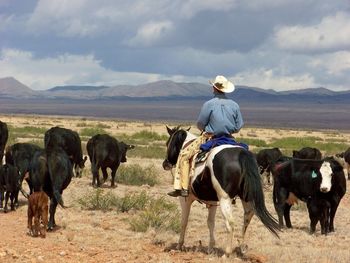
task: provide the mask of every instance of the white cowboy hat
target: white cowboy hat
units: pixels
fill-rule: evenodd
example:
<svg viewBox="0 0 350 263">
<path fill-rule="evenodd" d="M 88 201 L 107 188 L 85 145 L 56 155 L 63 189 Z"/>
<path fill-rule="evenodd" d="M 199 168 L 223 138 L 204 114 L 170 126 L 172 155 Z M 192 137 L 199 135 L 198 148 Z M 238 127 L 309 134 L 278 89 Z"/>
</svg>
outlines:
<svg viewBox="0 0 350 263">
<path fill-rule="evenodd" d="M 225 78 L 224 76 L 219 75 L 213 80 L 209 80 L 209 83 L 215 88 L 219 91 L 226 93 L 234 92 L 235 88 L 234 84 Z"/>
</svg>

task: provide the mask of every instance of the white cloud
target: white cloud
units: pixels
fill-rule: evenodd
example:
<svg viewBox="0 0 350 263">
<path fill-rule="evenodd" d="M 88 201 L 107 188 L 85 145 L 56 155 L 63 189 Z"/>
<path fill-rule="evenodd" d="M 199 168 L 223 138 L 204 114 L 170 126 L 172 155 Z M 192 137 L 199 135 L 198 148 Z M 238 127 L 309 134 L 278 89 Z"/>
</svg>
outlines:
<svg viewBox="0 0 350 263">
<path fill-rule="evenodd" d="M 169 31 L 173 29 L 173 24 L 169 21 L 161 21 L 155 22 L 153 21 L 141 26 L 138 30 L 136 36 L 130 39 L 128 43 L 132 46 L 136 45 L 137 46 L 148 46 L 162 39 Z"/>
<path fill-rule="evenodd" d="M 81 56 L 68 54 L 53 57 L 37 59 L 29 52 L 11 49 L 5 49 L 1 51 L 0 66 L 0 77 L 12 76 L 31 88 L 36 90 L 43 89 L 47 89 L 59 85 L 106 85 L 127 84 L 144 83 L 151 79 L 157 78 L 157 74 L 147 74 L 128 72 L 115 72 L 104 68 L 100 65 L 100 61 L 96 60 L 92 55 Z"/>
<path fill-rule="evenodd" d="M 324 17 L 320 23 L 313 26 L 303 26 L 299 25 L 297 26 L 283 27 L 276 30 L 274 40 L 279 48 L 289 50 L 302 52 L 317 51 L 324 51 L 350 48 L 350 14 L 342 12 L 338 12 L 333 16 Z"/>
<path fill-rule="evenodd" d="M 309 65 L 314 68 L 319 68 L 326 69 L 328 74 L 335 75 L 339 75 L 348 70 L 350 74 L 350 51 L 341 51 L 333 53 L 327 54 L 326 54 L 320 57 L 312 59 Z"/>
<path fill-rule="evenodd" d="M 319 85 L 316 84 L 314 78 L 308 74 L 304 74 L 292 76 L 284 75 L 279 75 L 275 72 L 278 70 L 260 68 L 256 70 L 241 72 L 231 77 L 236 85 L 243 85 L 262 88 L 265 89 L 273 89 L 279 91 L 283 91 L 297 89 L 301 89 L 318 87 Z"/>
<path fill-rule="evenodd" d="M 72 1 L 68 0 L 40 0 L 37 4 L 33 12 L 30 16 L 26 24 L 27 30 L 32 34 L 39 35 L 42 33 L 54 33 L 61 36 L 66 36 L 70 37 L 75 36 L 90 36 L 100 30 L 92 19 L 92 15 L 91 10 L 93 10 L 94 5 L 88 6 L 88 0 L 76 0 Z"/>
<path fill-rule="evenodd" d="M 110 70 L 105 68 L 100 65 L 100 61 L 96 60 L 92 55 L 81 56 L 68 54 L 62 55 L 56 57 L 40 58 L 35 58 L 31 52 L 12 49 L 2 49 L 0 55 L 0 78 L 12 76 L 24 84 L 35 90 L 42 90 L 51 88 L 55 86 L 64 85 L 105 85 L 110 86 L 124 84 L 131 85 L 142 84 L 165 79 L 176 81 L 203 81 L 204 79 L 200 77 L 196 77 L 190 78 L 185 76 L 177 75 L 167 76 L 159 74 L 151 74 L 135 72 L 119 72 Z"/>
</svg>

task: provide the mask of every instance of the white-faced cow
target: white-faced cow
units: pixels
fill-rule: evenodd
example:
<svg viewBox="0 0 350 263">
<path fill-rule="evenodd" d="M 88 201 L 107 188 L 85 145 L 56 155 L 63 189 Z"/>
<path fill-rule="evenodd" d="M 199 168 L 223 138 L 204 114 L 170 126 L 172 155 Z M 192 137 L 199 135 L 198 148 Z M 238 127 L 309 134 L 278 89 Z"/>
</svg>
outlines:
<svg viewBox="0 0 350 263">
<path fill-rule="evenodd" d="M 4 154 L 4 150 L 8 139 L 8 128 L 6 123 L 1 121 L 0 122 L 0 166 L 2 163 L 3 158 Z"/>
<path fill-rule="evenodd" d="M 27 172 L 28 173 L 30 168 L 30 164 L 35 152 L 44 150 L 42 148 L 34 144 L 28 143 L 16 143 L 6 148 L 5 159 L 6 163 L 14 166 L 18 168 L 20 176 L 20 183 L 21 191 L 25 197 L 29 197 L 28 193 L 25 193 L 21 186 Z M 30 193 L 32 193 L 32 186 L 28 176 L 27 175 L 26 180 L 30 189 Z M 15 198 L 15 203 L 18 207 L 18 194 Z"/>
<path fill-rule="evenodd" d="M 34 188 L 34 192 L 43 191 L 49 196 L 50 200 L 48 230 L 53 230 L 56 225 L 55 216 L 56 208 L 59 203 L 64 208 L 65 208 L 62 197 L 63 190 L 67 188 L 73 176 L 72 164 L 66 152 L 60 147 L 52 148 L 39 152 L 35 152 L 32 162 L 30 172 L 30 179 Z"/>
<path fill-rule="evenodd" d="M 332 158 L 326 158 L 322 160 L 298 159 L 285 158 L 278 161 L 272 171 L 274 176 L 273 200 L 278 217 L 280 226 L 284 226 L 283 217 L 288 228 L 292 227 L 290 216 L 290 210 L 295 200 L 294 196 L 307 203 L 310 220 L 310 232 L 314 233 L 317 222 L 320 221 L 322 234 L 326 234 L 330 231 L 334 231 L 334 219 L 337 208 L 341 199 L 345 193 L 346 187 L 344 175 L 342 166 Z"/>
<path fill-rule="evenodd" d="M 127 150 L 135 148 L 133 147 L 135 146 L 126 144 L 123 142 L 119 142 L 111 136 L 106 134 L 98 134 L 89 139 L 87 146 L 87 150 L 91 164 L 91 171 L 93 176 L 92 185 L 98 187 L 101 185 L 99 177 L 99 169 L 101 168 L 103 175 L 104 181 L 106 181 L 108 176 L 107 172 L 107 168 L 111 168 L 111 187 L 115 187 L 115 176 L 120 163 L 123 163 L 127 161 L 126 156 Z"/>
<path fill-rule="evenodd" d="M 304 159 L 321 160 L 322 158 L 322 154 L 319 149 L 311 147 L 305 147 L 299 150 L 300 151 L 293 150 L 293 158 Z"/>
<path fill-rule="evenodd" d="M 282 157 L 282 153 L 279 148 L 273 148 L 269 149 L 263 149 L 259 151 L 256 155 L 256 159 L 259 166 L 259 168 L 261 176 L 265 175 L 269 184 L 270 184 L 270 180 L 271 168 L 276 161 L 281 157 Z"/>
<path fill-rule="evenodd" d="M 57 147 L 60 147 L 66 152 L 70 159 L 74 168 L 76 178 L 82 176 L 82 171 L 85 166 L 85 162 L 87 159 L 86 155 L 83 159 L 81 143 L 80 137 L 79 137 L 78 133 L 69 129 L 59 127 L 55 126 L 57 127 L 53 127 L 45 132 L 44 142 L 45 140 L 45 149 L 49 149 Z"/>
<path fill-rule="evenodd" d="M 10 203 L 11 209 L 11 210 L 15 210 L 15 197 L 18 196 L 19 188 L 19 179 L 20 181 L 18 170 L 17 168 L 9 164 L 3 164 L 5 165 L 0 165 L 0 208 L 4 207 L 3 206 L 4 194 L 5 196 L 5 201 L 4 212 L 6 213 L 8 210 L 8 200 L 10 199 L 11 205 Z"/>
</svg>

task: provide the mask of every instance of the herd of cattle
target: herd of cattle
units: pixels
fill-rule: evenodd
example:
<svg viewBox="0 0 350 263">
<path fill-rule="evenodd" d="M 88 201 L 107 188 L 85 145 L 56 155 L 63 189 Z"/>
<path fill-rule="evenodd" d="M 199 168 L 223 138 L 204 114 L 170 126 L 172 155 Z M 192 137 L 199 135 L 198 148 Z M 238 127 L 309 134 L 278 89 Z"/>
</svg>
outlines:
<svg viewBox="0 0 350 263">
<path fill-rule="evenodd" d="M 270 182 L 270 174 L 272 174 L 274 179 L 273 188 L 273 202 L 277 213 L 280 226 L 284 226 L 284 221 L 288 229 L 292 227 L 290 216 L 290 211 L 291 207 L 297 199 L 306 202 L 310 220 L 310 233 L 314 233 L 316 225 L 320 220 L 321 230 L 322 235 L 334 231 L 334 218 L 339 204 L 346 192 L 346 180 L 344 170 L 345 170 L 350 181 L 350 147 L 344 152 L 335 156 L 322 158 L 322 153 L 316 148 L 306 147 L 294 152 L 292 157 L 284 156 L 279 148 L 265 149 L 259 151 L 256 155 L 257 162 L 262 176 L 266 176 L 269 184 Z"/>
<path fill-rule="evenodd" d="M 8 129 L 6 123 L 0 121 L 0 206 L 4 212 L 8 212 L 8 202 L 10 199 L 10 206 L 13 211 L 18 205 L 18 196 L 20 191 L 27 197 L 29 197 L 28 208 L 28 227 L 33 237 L 38 235 L 45 236 L 45 231 L 40 231 L 38 227 L 40 221 L 43 223 L 44 227 L 51 231 L 56 225 L 55 218 L 55 212 L 58 204 L 65 208 L 62 196 L 63 190 L 67 188 L 70 183 L 74 173 L 76 177 L 81 177 L 82 173 L 87 157 L 83 158 L 81 142 L 78 133 L 69 129 L 58 127 L 54 127 L 46 131 L 44 137 L 44 149 L 38 146 L 30 143 L 16 143 L 5 148 L 8 137 Z M 103 179 L 105 182 L 108 176 L 106 169 L 110 168 L 112 171 L 111 187 L 115 186 L 115 175 L 120 163 L 126 162 L 126 153 L 128 149 L 134 148 L 134 146 L 119 142 L 114 138 L 106 134 L 104 135 L 96 135 L 89 139 L 87 146 L 87 150 L 91 164 L 91 169 L 93 176 L 92 185 L 97 186 L 101 185 L 97 170 L 101 169 L 103 174 Z M 22 182 L 26 180 L 30 189 L 30 197 L 22 188 Z M 49 212 L 49 219 L 47 220 L 48 201 L 45 202 L 45 194 L 50 199 Z M 5 152 L 5 164 L 1 163 Z M 31 225 L 34 217 L 34 227 Z"/>
<path fill-rule="evenodd" d="M 6 147 L 8 136 L 8 131 L 6 123 L 0 121 L 0 207 L 7 213 L 9 198 L 12 211 L 18 204 L 19 190 L 29 199 L 28 205 L 28 227 L 34 236 L 40 234 L 45 237 L 45 228 L 52 230 L 55 226 L 55 212 L 58 204 L 65 207 L 62 197 L 63 190 L 67 188 L 73 176 L 81 177 L 87 157 L 83 157 L 81 141 L 77 132 L 65 128 L 53 127 L 46 131 L 44 137 L 44 148 L 28 143 L 16 143 Z M 345 162 L 341 165 L 337 158 L 331 157 L 322 157 L 321 152 L 315 148 L 306 147 L 298 151 L 293 151 L 293 157 L 285 157 L 278 148 L 264 149 L 256 153 L 256 159 L 259 166 L 261 175 L 267 177 L 268 183 L 271 183 L 270 173 L 273 177 L 273 201 L 281 227 L 285 224 L 288 228 L 292 227 L 290 219 L 290 209 L 297 198 L 307 203 L 310 220 L 310 229 L 311 233 L 315 232 L 315 225 L 320 221 L 322 235 L 334 230 L 334 218 L 339 203 L 346 191 L 346 181 L 343 168 L 347 167 L 347 176 L 350 181 L 350 148 L 337 156 Z M 98 134 L 88 140 L 86 148 L 91 163 L 92 185 L 97 187 L 101 185 L 98 171 L 101 169 L 103 176 L 103 183 L 108 179 L 107 168 L 111 168 L 111 187 L 115 187 L 115 176 L 120 163 L 126 162 L 126 151 L 135 147 L 119 141 L 106 134 Z M 30 196 L 21 188 L 23 180 L 26 180 L 30 189 Z M 38 226 L 40 221 L 44 224 L 44 231 L 40 231 Z M 47 215 L 48 211 L 48 199 L 50 200 L 49 209 L 49 220 Z M 1 163 L 5 153 L 5 164 Z M 32 224 L 32 218 L 34 218 L 34 228 Z M 323 177 L 328 173 L 328 178 Z"/>
</svg>

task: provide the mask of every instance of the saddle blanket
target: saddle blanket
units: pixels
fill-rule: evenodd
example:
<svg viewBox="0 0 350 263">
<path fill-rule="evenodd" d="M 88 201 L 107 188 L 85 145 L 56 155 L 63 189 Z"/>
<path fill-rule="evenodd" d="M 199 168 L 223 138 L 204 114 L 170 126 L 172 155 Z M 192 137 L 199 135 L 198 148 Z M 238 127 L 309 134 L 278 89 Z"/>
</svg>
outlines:
<svg viewBox="0 0 350 263">
<path fill-rule="evenodd" d="M 230 145 L 234 145 L 242 147 L 246 149 L 247 150 L 249 150 L 249 146 L 247 144 L 243 143 L 237 142 L 232 138 L 226 136 L 222 136 L 220 137 L 214 138 L 209 140 L 205 143 L 200 146 L 200 150 L 204 152 L 206 152 L 215 147 L 218 146 L 226 144 Z"/>
</svg>

